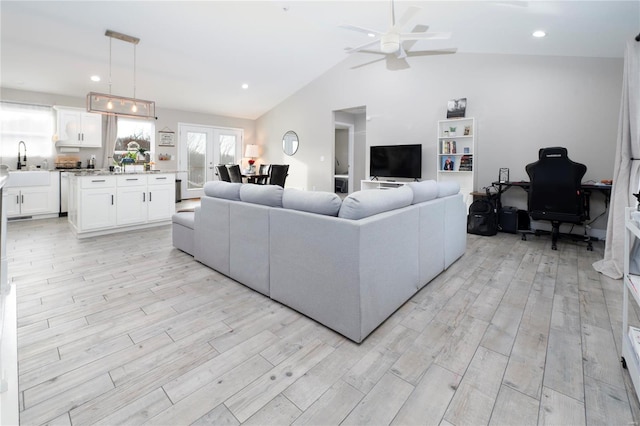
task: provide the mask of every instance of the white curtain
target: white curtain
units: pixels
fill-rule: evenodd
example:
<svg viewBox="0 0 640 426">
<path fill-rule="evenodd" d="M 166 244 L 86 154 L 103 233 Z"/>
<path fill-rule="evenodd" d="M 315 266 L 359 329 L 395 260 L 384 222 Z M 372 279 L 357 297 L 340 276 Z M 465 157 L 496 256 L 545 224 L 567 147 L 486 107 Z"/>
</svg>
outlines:
<svg viewBox="0 0 640 426">
<path fill-rule="evenodd" d="M 117 116 L 106 115 L 106 122 L 104 128 L 104 141 L 105 145 L 103 157 L 103 167 L 107 168 L 111 165 L 113 165 L 113 157 L 117 135 Z"/>
<path fill-rule="evenodd" d="M 624 250 L 624 215 L 626 207 L 636 205 L 636 198 L 631 194 L 638 193 L 640 186 L 640 43 L 632 40 L 627 43 L 625 53 L 622 98 L 620 112 L 611 201 L 608 219 L 605 251 L 603 259 L 593 264 L 594 269 L 610 277 L 618 279 L 622 277 L 624 262 L 623 256 Z"/>
</svg>

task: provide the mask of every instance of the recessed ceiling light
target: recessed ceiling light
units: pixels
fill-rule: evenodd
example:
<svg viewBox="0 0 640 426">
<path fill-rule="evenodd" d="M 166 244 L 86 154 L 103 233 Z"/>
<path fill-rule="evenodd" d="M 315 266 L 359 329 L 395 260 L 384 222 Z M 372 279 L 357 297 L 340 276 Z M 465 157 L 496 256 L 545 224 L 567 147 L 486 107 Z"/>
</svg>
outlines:
<svg viewBox="0 0 640 426">
<path fill-rule="evenodd" d="M 374 38 L 375 36 L 375 34 L 373 33 L 368 33 L 368 35 L 367 33 L 368 37 Z"/>
<path fill-rule="evenodd" d="M 541 38 L 546 36 L 546 32 L 541 30 L 537 30 L 532 33 L 533 36 L 537 38 Z"/>
<path fill-rule="evenodd" d="M 94 75 L 90 77 L 91 81 L 95 82 L 99 82 L 101 80 L 100 76 L 96 75 Z"/>
<path fill-rule="evenodd" d="M 245 83 L 241 85 L 242 89 L 246 89 L 244 90 L 248 89 L 249 85 L 246 83 Z"/>
</svg>

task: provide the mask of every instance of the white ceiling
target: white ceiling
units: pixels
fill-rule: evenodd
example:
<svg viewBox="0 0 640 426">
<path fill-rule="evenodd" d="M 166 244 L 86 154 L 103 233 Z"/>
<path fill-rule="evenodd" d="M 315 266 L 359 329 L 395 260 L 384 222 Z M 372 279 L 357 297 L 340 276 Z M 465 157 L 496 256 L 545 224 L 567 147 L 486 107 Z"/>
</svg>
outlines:
<svg viewBox="0 0 640 426">
<path fill-rule="evenodd" d="M 83 97 L 90 91 L 108 92 L 109 70 L 109 38 L 103 34 L 108 29 L 139 37 L 141 41 L 137 48 L 136 98 L 154 100 L 159 107 L 255 119 L 344 59 L 346 47 L 354 47 L 367 41 L 366 35 L 339 28 L 344 23 L 385 31 L 389 25 L 391 3 L 387 1 L 130 1 L 2 1 L 1 5 L 0 86 L 9 88 Z M 408 31 L 418 24 L 429 25 L 429 31 L 453 31 L 453 37 L 446 41 L 419 41 L 412 50 L 457 47 L 459 53 L 483 53 L 606 57 L 623 57 L 624 43 L 640 33 L 640 1 L 409 1 L 397 0 L 396 13 L 399 17 L 409 5 L 423 8 L 407 26 Z M 112 94 L 133 96 L 133 46 L 113 39 L 112 50 Z M 530 32 L 541 28 L 549 33 L 545 39 L 533 39 Z M 372 60 L 371 54 L 357 53 L 365 63 Z M 94 84 L 88 78 L 98 73 L 103 81 Z M 429 56 L 410 59 L 429 62 Z M 243 83 L 249 84 L 249 90 L 240 89 Z M 383 61 L 370 66 L 385 67 Z"/>
</svg>

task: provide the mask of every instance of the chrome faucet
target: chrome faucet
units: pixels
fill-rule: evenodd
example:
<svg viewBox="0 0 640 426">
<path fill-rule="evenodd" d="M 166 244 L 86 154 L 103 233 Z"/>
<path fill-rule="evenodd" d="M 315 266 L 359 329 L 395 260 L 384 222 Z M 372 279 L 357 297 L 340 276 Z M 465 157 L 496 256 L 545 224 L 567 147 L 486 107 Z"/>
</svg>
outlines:
<svg viewBox="0 0 640 426">
<path fill-rule="evenodd" d="M 26 167 L 27 163 L 26 149 L 26 145 L 24 141 L 20 141 L 19 144 L 19 150 L 18 154 L 17 169 L 19 170 L 23 168 L 21 167 Z M 24 147 L 24 152 L 22 160 L 22 162 L 20 157 L 21 151 L 21 147 Z"/>
</svg>

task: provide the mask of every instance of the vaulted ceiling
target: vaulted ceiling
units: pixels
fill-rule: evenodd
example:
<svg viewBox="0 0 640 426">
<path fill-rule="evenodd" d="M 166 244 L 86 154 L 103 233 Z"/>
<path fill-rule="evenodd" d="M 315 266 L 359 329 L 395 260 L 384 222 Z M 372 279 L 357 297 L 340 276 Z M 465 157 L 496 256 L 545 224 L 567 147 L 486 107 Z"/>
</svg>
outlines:
<svg viewBox="0 0 640 426">
<path fill-rule="evenodd" d="M 111 43 L 111 64 L 109 68 L 110 39 L 103 34 L 108 29 L 141 38 L 136 50 L 136 94 L 138 98 L 155 100 L 159 107 L 247 118 L 258 117 L 346 58 L 345 48 L 367 43 L 367 35 L 343 29 L 339 25 L 348 24 L 384 31 L 390 26 L 390 1 L 88 1 L 1 1 L 0 87 L 82 97 L 91 91 L 107 93 L 110 68 L 113 94 L 132 97 L 134 84 L 133 45 L 116 40 Z M 640 1 L 408 1 L 398 0 L 395 5 L 397 17 L 412 5 L 422 8 L 406 26 L 411 29 L 418 24 L 429 25 L 429 31 L 450 31 L 454 34 L 450 40 L 417 41 L 414 50 L 456 47 L 458 53 L 483 53 L 604 57 L 619 58 L 623 56 L 624 44 L 640 32 Z M 535 40 L 530 34 L 537 29 L 546 30 L 547 37 Z M 364 63 L 373 60 L 369 53 L 357 53 Z M 101 82 L 91 82 L 91 75 L 100 75 Z M 429 62 L 429 56 L 411 59 Z M 384 61 L 370 66 L 384 66 Z"/>
</svg>

